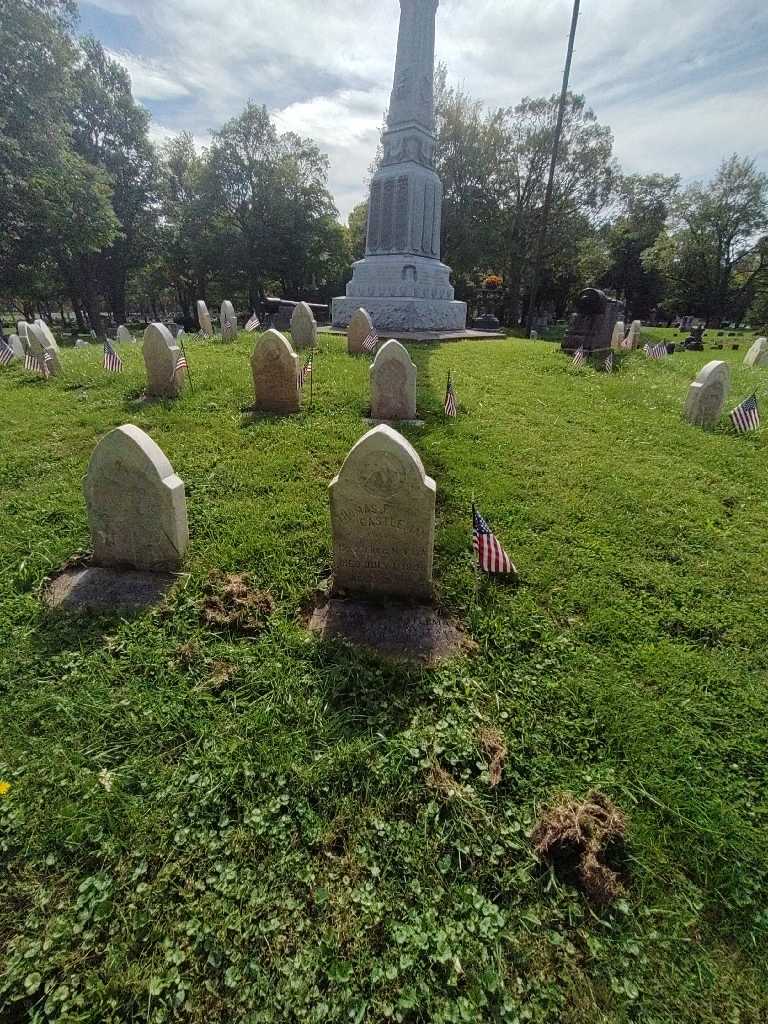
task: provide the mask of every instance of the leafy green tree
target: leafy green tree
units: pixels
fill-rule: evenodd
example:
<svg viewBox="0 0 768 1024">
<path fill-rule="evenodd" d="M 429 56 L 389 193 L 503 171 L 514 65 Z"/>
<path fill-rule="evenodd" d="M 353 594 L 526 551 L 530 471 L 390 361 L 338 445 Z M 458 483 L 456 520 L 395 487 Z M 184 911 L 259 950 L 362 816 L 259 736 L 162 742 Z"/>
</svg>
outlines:
<svg viewBox="0 0 768 1024">
<path fill-rule="evenodd" d="M 352 260 L 359 260 L 363 258 L 366 250 L 368 207 L 368 201 L 366 200 L 355 206 L 349 214 L 347 224 L 349 236 L 349 242 L 350 256 Z"/>
<path fill-rule="evenodd" d="M 714 179 L 708 186 L 698 183 L 687 188 L 674 206 L 671 225 L 644 254 L 645 266 L 656 270 L 662 275 L 671 303 L 677 311 L 699 315 L 715 325 L 726 319 L 740 320 L 768 274 L 768 175 L 758 171 L 753 160 L 734 155 L 722 163 Z"/>
</svg>

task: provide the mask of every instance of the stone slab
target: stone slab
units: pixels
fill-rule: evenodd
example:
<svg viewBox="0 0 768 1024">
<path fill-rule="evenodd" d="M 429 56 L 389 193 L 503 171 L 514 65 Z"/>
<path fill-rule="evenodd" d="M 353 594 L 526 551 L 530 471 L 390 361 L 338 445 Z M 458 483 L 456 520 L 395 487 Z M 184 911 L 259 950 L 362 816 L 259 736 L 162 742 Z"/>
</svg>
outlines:
<svg viewBox="0 0 768 1024">
<path fill-rule="evenodd" d="M 207 306 L 204 300 L 197 300 L 196 305 L 199 327 L 206 337 L 212 337 L 214 333 L 210 316 Z"/>
<path fill-rule="evenodd" d="M 404 346 L 395 339 L 391 339 L 380 345 L 369 371 L 371 402 L 371 417 L 382 421 L 411 420 L 416 419 L 416 386 L 417 370 Z"/>
<path fill-rule="evenodd" d="M 442 616 L 434 608 L 393 603 L 381 604 L 367 601 L 332 598 L 325 604 L 315 609 L 309 623 L 310 629 L 326 639 L 343 639 L 388 658 L 399 660 L 418 660 L 433 664 L 460 654 L 467 645 L 466 637 L 455 624 Z"/>
<path fill-rule="evenodd" d="M 50 582 L 43 595 L 44 602 L 51 608 L 64 612 L 82 612 L 107 613 L 115 611 L 136 611 L 159 603 L 177 579 L 175 575 L 164 573 L 151 573 L 130 571 L 122 572 L 106 568 L 89 567 L 68 570 Z"/>
<path fill-rule="evenodd" d="M 720 419 L 730 386 L 730 367 L 725 361 L 713 360 L 706 364 L 699 372 L 689 388 L 684 409 L 684 417 L 690 424 L 706 428 L 714 426 Z"/>
<path fill-rule="evenodd" d="M 299 367 L 299 361 L 292 347 L 283 334 L 271 328 L 260 336 L 256 341 L 251 359 L 251 365 L 254 389 L 254 402 L 251 411 L 284 414 L 291 414 L 299 411 L 301 394 L 297 382 Z"/>
<path fill-rule="evenodd" d="M 752 345 L 746 355 L 743 364 L 746 368 L 768 368 L 768 340 L 764 337 L 760 337 Z"/>
<path fill-rule="evenodd" d="M 292 347 L 296 350 L 315 347 L 317 339 L 317 325 L 312 310 L 306 302 L 299 302 L 295 307 L 291 318 L 290 325 Z"/>
<path fill-rule="evenodd" d="M 421 342 L 453 341 L 464 340 L 504 340 L 507 336 L 504 331 L 492 332 L 468 328 L 460 331 L 430 332 L 428 331 L 416 332 L 389 331 L 390 336 L 400 341 Z M 347 330 L 328 326 L 318 327 L 318 333 L 347 337 Z"/>
<path fill-rule="evenodd" d="M 232 341 L 236 339 L 238 334 L 238 326 L 237 319 L 233 305 L 230 300 L 223 300 L 220 311 L 220 320 L 222 341 Z M 229 326 L 226 325 L 229 320 Z"/>
</svg>

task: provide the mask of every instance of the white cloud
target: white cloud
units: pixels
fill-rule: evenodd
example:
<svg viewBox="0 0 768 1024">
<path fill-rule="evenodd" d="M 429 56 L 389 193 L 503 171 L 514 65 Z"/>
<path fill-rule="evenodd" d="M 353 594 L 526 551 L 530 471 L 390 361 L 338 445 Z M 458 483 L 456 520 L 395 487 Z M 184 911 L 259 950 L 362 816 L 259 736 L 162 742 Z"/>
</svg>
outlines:
<svg viewBox="0 0 768 1024">
<path fill-rule="evenodd" d="M 399 12 L 398 0 L 292 0 L 229 0 L 224 5 L 198 0 L 88 0 L 105 10 L 134 16 L 148 45 L 145 53 L 118 54 L 132 75 L 135 91 L 168 130 L 190 130 L 200 137 L 240 111 L 248 99 L 267 104 L 281 126 L 314 138 L 331 159 L 330 184 L 343 215 L 364 196 L 364 184 L 391 86 Z M 762 124 L 768 99 L 763 51 L 768 32 L 768 7 L 760 0 L 593 0 L 582 6 L 571 82 L 573 90 L 584 93 L 601 121 L 613 127 L 617 154 L 627 170 L 679 172 L 688 178 L 712 175 L 722 156 L 735 150 L 768 161 Z M 437 57 L 447 63 L 451 81 L 461 82 L 470 94 L 492 106 L 512 106 L 523 97 L 559 92 L 573 0 L 442 0 L 438 10 Z"/>
<path fill-rule="evenodd" d="M 124 52 L 107 51 L 110 57 L 122 65 L 128 72 L 131 79 L 133 96 L 141 100 L 167 100 L 190 95 L 190 89 L 180 81 L 176 73 L 153 62 Z"/>
</svg>

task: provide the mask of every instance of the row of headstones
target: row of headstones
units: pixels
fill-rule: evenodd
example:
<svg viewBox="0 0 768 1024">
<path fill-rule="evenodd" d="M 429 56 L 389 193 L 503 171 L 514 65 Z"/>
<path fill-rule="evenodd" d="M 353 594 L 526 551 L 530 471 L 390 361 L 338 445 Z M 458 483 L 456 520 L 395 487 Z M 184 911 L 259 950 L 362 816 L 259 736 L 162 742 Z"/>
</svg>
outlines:
<svg viewBox="0 0 768 1024">
<path fill-rule="evenodd" d="M 294 308 L 290 323 L 290 328 L 294 350 L 316 347 L 317 339 L 317 324 L 311 308 L 306 302 L 299 302 Z M 220 314 L 221 335 L 222 341 L 233 341 L 237 336 L 239 331 L 236 313 L 232 304 L 228 299 L 222 303 Z M 213 325 L 205 300 L 197 300 L 197 310 L 198 320 L 202 334 L 210 338 L 214 335 Z"/>
<path fill-rule="evenodd" d="M 730 365 L 723 360 L 712 360 L 704 366 L 690 385 L 684 409 L 684 417 L 691 424 L 703 427 L 712 427 L 720 420 L 730 389 Z M 745 357 L 744 365 L 750 368 L 768 368 L 768 339 L 763 337 L 757 339 Z"/>
<path fill-rule="evenodd" d="M 299 358 L 287 338 L 271 328 L 257 338 L 251 358 L 251 367 L 254 390 L 253 410 L 285 414 L 299 412 L 302 391 Z M 389 339 L 377 352 L 370 369 L 371 414 L 374 419 L 398 421 L 414 420 L 416 416 L 416 369 L 406 349 L 394 339 Z M 172 398 L 178 397 L 184 382 L 184 371 L 177 368 L 181 351 L 165 325 L 157 323 L 148 326 L 144 334 L 143 352 L 148 379 L 147 392 L 150 396 Z"/>
<path fill-rule="evenodd" d="M 431 595 L 435 516 L 436 482 L 426 475 L 421 459 L 409 442 L 389 426 L 380 425 L 367 432 L 353 447 L 329 487 L 333 544 L 334 585 L 336 590 L 404 598 L 428 599 Z M 84 486 L 90 528 L 93 566 L 154 572 L 175 571 L 180 567 L 189 541 L 185 488 L 164 453 L 148 435 L 132 424 L 112 430 L 99 442 L 90 459 Z"/>
</svg>

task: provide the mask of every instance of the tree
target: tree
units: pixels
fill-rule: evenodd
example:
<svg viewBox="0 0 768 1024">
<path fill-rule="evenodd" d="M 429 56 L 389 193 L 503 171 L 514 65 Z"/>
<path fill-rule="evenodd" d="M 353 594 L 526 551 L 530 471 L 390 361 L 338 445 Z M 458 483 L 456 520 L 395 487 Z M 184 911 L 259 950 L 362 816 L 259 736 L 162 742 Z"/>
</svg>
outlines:
<svg viewBox="0 0 768 1024">
<path fill-rule="evenodd" d="M 697 183 L 685 190 L 674 207 L 671 226 L 644 255 L 645 265 L 660 272 L 677 311 L 696 314 L 717 325 L 724 319 L 741 319 L 768 272 L 768 241 L 764 233 L 768 227 L 768 176 L 756 170 L 754 161 L 734 155 L 722 163 L 710 186 Z"/>
<path fill-rule="evenodd" d="M 365 256 L 367 236 L 368 201 L 366 200 L 355 206 L 349 214 L 347 223 L 349 236 L 349 244 L 351 260 L 360 260 Z"/>
<path fill-rule="evenodd" d="M 615 204 L 617 215 L 607 232 L 606 240 L 609 253 L 609 263 L 598 283 L 614 290 L 624 299 L 628 318 L 644 318 L 663 296 L 664 288 L 661 276 L 654 268 L 643 263 L 642 253 L 653 246 L 664 228 L 677 195 L 679 176 L 670 177 L 659 174 L 618 176 L 615 182 Z"/>
<path fill-rule="evenodd" d="M 311 273 L 308 258 L 315 234 L 323 218 L 337 215 L 327 187 L 328 160 L 312 142 L 291 133 L 279 135 L 265 107 L 250 103 L 240 115 L 232 119 L 214 134 L 209 156 L 210 184 L 228 226 L 227 246 L 237 265 L 243 268 L 249 304 L 254 307 L 264 296 L 263 284 L 270 277 L 277 277 L 285 290 L 301 291 Z"/>
</svg>

